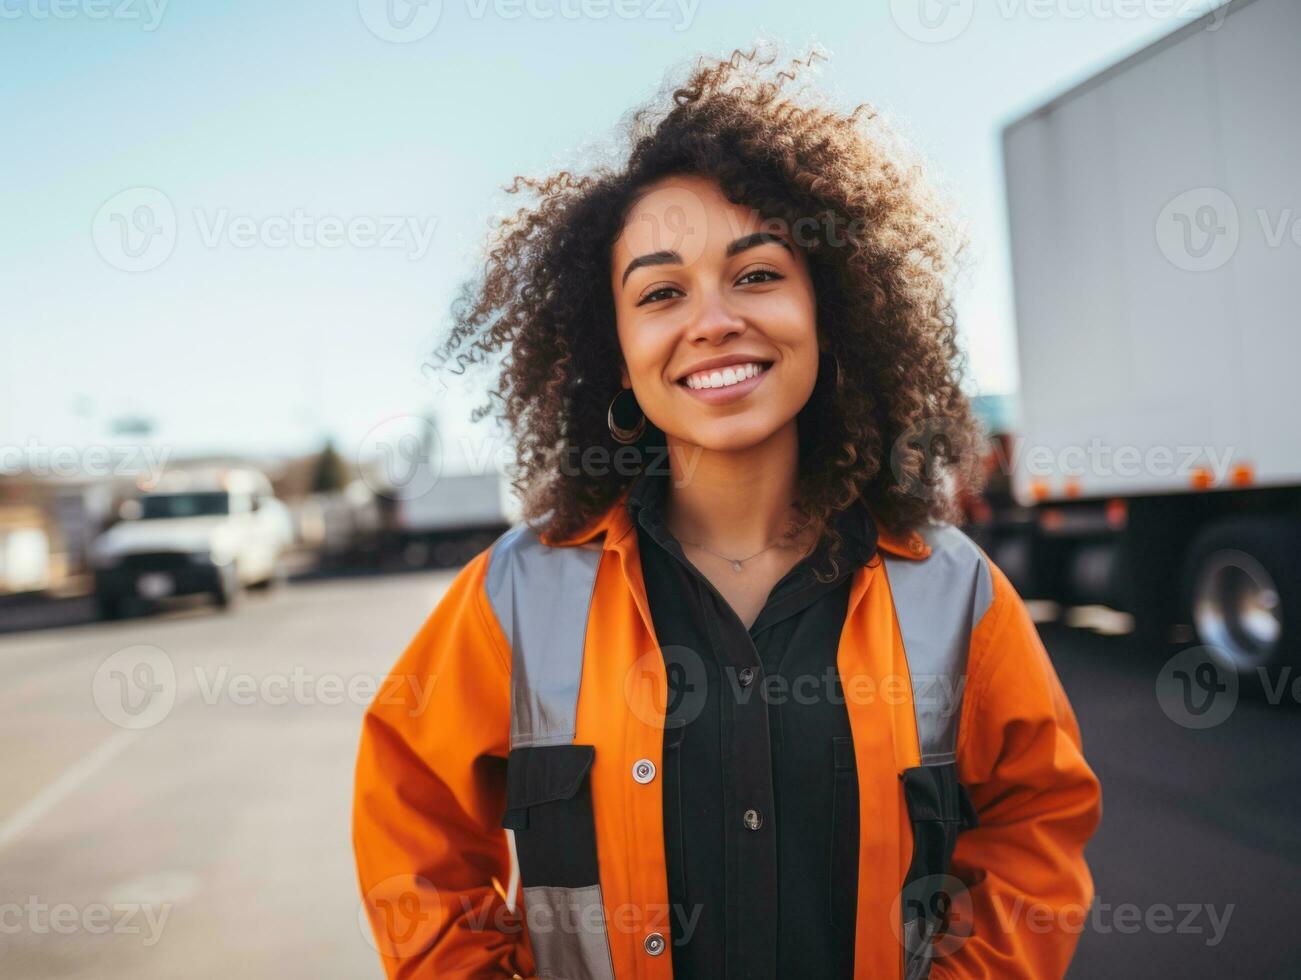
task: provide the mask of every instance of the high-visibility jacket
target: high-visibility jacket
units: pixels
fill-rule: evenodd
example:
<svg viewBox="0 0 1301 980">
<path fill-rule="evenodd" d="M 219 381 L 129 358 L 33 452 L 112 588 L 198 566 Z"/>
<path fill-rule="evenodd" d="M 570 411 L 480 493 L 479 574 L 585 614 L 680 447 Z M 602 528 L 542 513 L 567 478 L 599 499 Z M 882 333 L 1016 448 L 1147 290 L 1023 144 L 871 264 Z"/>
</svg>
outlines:
<svg viewBox="0 0 1301 980">
<path fill-rule="evenodd" d="M 389 978 L 511 976 L 595 980 L 670 980 L 673 961 L 666 948 L 682 921 L 669 906 L 659 779 L 668 687 L 640 568 L 637 536 L 626 511 L 625 494 L 600 519 L 567 540 L 550 539 L 518 524 L 463 567 L 398 661 L 365 715 L 356 773 L 353 836 L 363 904 Z M 860 803 L 854 976 L 866 978 L 962 977 L 1043 978 L 1063 976 L 1086 918 L 1094 887 L 1082 852 L 1100 820 L 1100 786 L 1084 758 L 1076 720 L 1023 601 L 989 557 L 956 527 L 935 523 L 898 538 L 878 526 L 881 558 L 855 571 L 836 659 L 852 731 Z"/>
</svg>

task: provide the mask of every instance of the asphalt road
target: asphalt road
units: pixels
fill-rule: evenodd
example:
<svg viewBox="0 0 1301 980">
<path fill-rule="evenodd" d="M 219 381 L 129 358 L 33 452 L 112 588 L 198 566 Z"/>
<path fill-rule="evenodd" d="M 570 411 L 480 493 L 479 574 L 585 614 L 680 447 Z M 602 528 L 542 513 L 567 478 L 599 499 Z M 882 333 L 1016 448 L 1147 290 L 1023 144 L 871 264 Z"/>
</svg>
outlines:
<svg viewBox="0 0 1301 980">
<path fill-rule="evenodd" d="M 352 770 L 363 704 L 451 579 L 442 572 L 301 582 L 272 597 L 254 597 L 232 615 L 199 607 L 111 624 L 87 624 L 0 635 L 0 975 L 7 980 L 208 977 L 288 980 L 379 977 L 377 958 L 360 923 L 349 833 Z M 1301 864 L 1301 713 L 1294 704 L 1239 700 L 1226 720 L 1200 731 L 1177 723 L 1157 703 L 1156 682 L 1161 661 L 1135 659 L 1121 639 L 1049 625 L 1041 630 L 1081 721 L 1087 754 L 1104 785 L 1104 825 L 1088 850 L 1098 898 L 1084 928 L 1071 977 L 1282 977 L 1295 973 Z M 122 695 L 146 689 L 163 692 L 147 701 Z"/>
</svg>

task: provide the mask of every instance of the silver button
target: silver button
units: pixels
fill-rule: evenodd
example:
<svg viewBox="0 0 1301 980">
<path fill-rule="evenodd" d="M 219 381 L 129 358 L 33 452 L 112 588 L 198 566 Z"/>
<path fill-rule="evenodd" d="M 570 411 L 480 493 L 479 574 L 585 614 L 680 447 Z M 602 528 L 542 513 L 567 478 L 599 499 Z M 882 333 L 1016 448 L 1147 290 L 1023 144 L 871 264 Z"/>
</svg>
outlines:
<svg viewBox="0 0 1301 980">
<path fill-rule="evenodd" d="M 747 809 L 743 815 L 743 822 L 746 827 L 751 830 L 757 830 L 762 824 L 762 816 L 759 811 L 752 809 Z"/>
<path fill-rule="evenodd" d="M 632 773 L 634 780 L 641 784 L 645 784 L 650 782 L 655 778 L 656 768 L 652 761 L 648 759 L 640 759 L 632 766 Z"/>
<path fill-rule="evenodd" d="M 665 940 L 662 934 L 655 932 L 646 936 L 644 942 L 644 948 L 647 953 L 652 956 L 657 956 L 661 954 L 665 947 Z"/>
</svg>

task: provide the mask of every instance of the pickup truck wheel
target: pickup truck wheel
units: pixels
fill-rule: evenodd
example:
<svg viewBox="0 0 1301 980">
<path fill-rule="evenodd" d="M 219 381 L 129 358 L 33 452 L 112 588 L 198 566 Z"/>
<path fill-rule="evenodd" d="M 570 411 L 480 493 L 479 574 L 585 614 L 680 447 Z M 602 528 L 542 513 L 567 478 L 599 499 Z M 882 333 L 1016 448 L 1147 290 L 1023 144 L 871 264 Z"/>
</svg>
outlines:
<svg viewBox="0 0 1301 980">
<path fill-rule="evenodd" d="M 126 611 L 124 599 L 120 596 L 103 594 L 97 594 L 96 599 L 96 609 L 99 619 L 107 621 L 123 619 Z"/>
<path fill-rule="evenodd" d="M 237 606 L 242 594 L 241 584 L 236 566 L 233 562 L 218 569 L 218 586 L 213 592 L 214 602 L 217 608 L 223 610 L 231 610 Z"/>
<path fill-rule="evenodd" d="M 1198 637 L 1220 665 L 1254 681 L 1263 673 L 1301 661 L 1298 651 L 1301 640 L 1301 521 L 1286 518 L 1245 516 L 1225 519 L 1203 529 L 1190 548 L 1185 566 L 1184 587 L 1187 606 Z"/>
</svg>

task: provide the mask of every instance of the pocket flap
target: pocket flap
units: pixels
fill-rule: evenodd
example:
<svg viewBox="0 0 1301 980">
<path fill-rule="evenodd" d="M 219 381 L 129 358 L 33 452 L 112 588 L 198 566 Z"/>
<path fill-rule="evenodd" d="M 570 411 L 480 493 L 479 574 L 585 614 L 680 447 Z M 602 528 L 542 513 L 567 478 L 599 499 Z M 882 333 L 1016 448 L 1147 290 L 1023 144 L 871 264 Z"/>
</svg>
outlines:
<svg viewBox="0 0 1301 980">
<path fill-rule="evenodd" d="M 935 821 L 961 823 L 964 830 L 977 826 L 976 812 L 965 789 L 958 780 L 954 762 L 936 765 L 926 765 L 905 769 L 901 775 L 910 818 L 914 821 Z"/>
<path fill-rule="evenodd" d="M 510 750 L 507 766 L 506 812 L 501 825 L 513 829 L 527 829 L 527 812 L 530 807 L 573 798 L 580 790 L 594 760 L 595 747 L 591 745 L 563 744 L 546 746 L 533 746 Z"/>
</svg>

